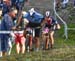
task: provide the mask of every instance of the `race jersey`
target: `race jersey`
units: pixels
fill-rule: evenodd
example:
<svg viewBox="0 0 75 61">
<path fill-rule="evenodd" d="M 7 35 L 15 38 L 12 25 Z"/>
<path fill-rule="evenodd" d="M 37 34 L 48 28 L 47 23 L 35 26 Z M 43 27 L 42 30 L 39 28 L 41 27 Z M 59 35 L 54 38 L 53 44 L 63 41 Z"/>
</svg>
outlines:
<svg viewBox="0 0 75 61">
<path fill-rule="evenodd" d="M 43 16 L 42 14 L 36 12 L 34 13 L 33 14 L 31 17 L 29 11 L 27 14 L 23 16 L 23 17 L 28 19 L 29 21 L 28 27 L 36 27 L 40 26 L 41 22 L 42 22 Z"/>
<path fill-rule="evenodd" d="M 44 27 L 48 27 L 50 28 L 53 27 L 56 23 L 57 25 L 57 22 L 54 18 L 50 17 L 46 20 L 46 26 Z"/>
</svg>

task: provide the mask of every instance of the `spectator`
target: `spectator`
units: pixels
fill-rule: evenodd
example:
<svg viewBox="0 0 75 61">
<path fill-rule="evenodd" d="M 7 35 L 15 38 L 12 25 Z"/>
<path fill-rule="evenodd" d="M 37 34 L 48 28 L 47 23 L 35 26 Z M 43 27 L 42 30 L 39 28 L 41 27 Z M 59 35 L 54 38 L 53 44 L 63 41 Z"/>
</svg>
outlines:
<svg viewBox="0 0 75 61">
<path fill-rule="evenodd" d="M 11 8 L 11 1 L 9 0 L 3 0 L 3 3 L 2 10 L 3 8 L 2 12 L 2 16 L 4 16 L 4 14 L 8 13 L 8 12 Z"/>
<path fill-rule="evenodd" d="M 17 54 L 21 53 L 20 52 L 20 50 L 23 55 L 25 52 L 25 41 L 26 41 L 24 36 L 23 31 L 19 31 L 22 33 L 15 33 L 15 37 L 16 47 Z"/>
<path fill-rule="evenodd" d="M 30 1 L 31 0 L 26 0 L 26 2 L 24 2 L 28 5 L 29 5 Z"/>
<path fill-rule="evenodd" d="M 63 0 L 62 3 L 62 8 L 66 8 L 69 1 L 70 0 Z"/>
<path fill-rule="evenodd" d="M 2 15 L 1 17 L 2 13 L 2 10 L 0 8 L 0 31 L 1 29 L 1 21 Z M 1 45 L 1 37 L 0 40 L 0 57 L 2 57 Z"/>
<path fill-rule="evenodd" d="M 75 7 L 75 0 L 74 1 L 74 9 Z"/>
<path fill-rule="evenodd" d="M 0 0 L 0 8 L 2 8 L 3 2 L 4 1 Z"/>
<path fill-rule="evenodd" d="M 16 4 L 16 0 L 11 0 L 12 7 L 13 6 L 17 5 Z"/>
<path fill-rule="evenodd" d="M 23 6 L 25 2 L 25 0 L 16 0 L 16 7 L 18 10 L 22 10 Z"/>
<path fill-rule="evenodd" d="M 61 1 L 60 0 L 56 0 L 56 7 L 55 7 L 57 11 L 58 11 L 61 5 Z"/>
<path fill-rule="evenodd" d="M 25 53 L 25 42 L 26 41 L 24 36 L 23 30 L 24 30 L 26 24 L 28 23 L 28 20 L 26 19 L 25 18 L 23 19 L 22 17 L 21 20 L 22 21 L 19 26 L 17 30 L 19 30 L 19 28 L 22 28 L 20 30 L 21 33 L 13 33 L 11 34 L 12 35 L 12 37 L 15 37 L 15 43 L 16 43 L 16 51 L 18 55 L 21 52 L 23 54 Z M 23 24 L 23 21 L 25 24 Z M 22 27 L 22 25 L 24 26 Z M 21 23 L 22 23 L 22 24 Z"/>
<path fill-rule="evenodd" d="M 1 31 L 9 31 L 13 29 L 17 29 L 16 28 L 13 24 L 13 20 L 12 17 L 13 19 L 16 15 L 15 16 L 15 12 L 12 8 L 10 11 L 3 16 L 3 19 L 1 23 Z M 0 38 L 1 36 L 1 48 L 3 57 L 5 55 L 6 55 L 8 48 L 8 41 L 10 40 L 8 40 L 10 36 L 10 34 L 1 34 Z"/>
<path fill-rule="evenodd" d="M 21 33 L 15 33 L 16 50 L 18 55 L 20 53 L 20 50 L 23 55 L 25 53 L 25 42 L 26 42 L 26 39 L 25 40 L 24 31 L 23 31 L 24 29 L 21 29 L 21 31 L 20 31 Z M 28 23 L 28 20 L 24 18 L 24 19 L 21 20 L 24 20 L 25 23 L 24 26 Z M 24 27 L 25 28 L 25 27 Z"/>
</svg>

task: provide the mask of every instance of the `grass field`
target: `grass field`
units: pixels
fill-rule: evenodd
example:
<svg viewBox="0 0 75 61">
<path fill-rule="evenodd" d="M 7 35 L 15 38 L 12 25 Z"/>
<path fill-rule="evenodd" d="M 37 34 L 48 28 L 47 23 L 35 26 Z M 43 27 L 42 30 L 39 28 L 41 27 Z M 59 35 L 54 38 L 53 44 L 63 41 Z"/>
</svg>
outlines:
<svg viewBox="0 0 75 61">
<path fill-rule="evenodd" d="M 28 53 L 27 51 L 24 55 L 21 54 L 17 55 L 15 49 L 15 44 L 13 47 L 12 54 L 9 56 L 4 57 L 0 58 L 0 61 L 75 61 L 75 38 L 74 34 L 75 36 L 75 31 L 69 31 L 69 39 L 66 40 L 62 37 L 63 31 L 62 29 L 63 27 L 58 31 L 55 32 L 58 33 L 58 36 L 55 36 L 55 41 L 54 48 L 46 51 L 47 50 L 39 50 L 39 52 L 37 52 L 33 51 Z"/>
<path fill-rule="evenodd" d="M 21 54 L 17 55 L 15 50 L 15 46 L 14 44 L 13 49 L 11 55 L 9 56 L 4 57 L 0 58 L 0 61 L 75 61 L 75 30 L 71 31 L 68 31 L 69 34 L 67 35 L 69 35 L 67 40 L 66 41 L 64 37 L 63 36 L 64 31 L 63 28 L 62 26 L 60 30 L 55 32 L 55 41 L 54 48 L 46 51 L 47 50 L 40 50 L 37 52 L 33 51 L 28 53 L 27 51 L 24 55 Z M 41 3 L 43 1 L 41 0 L 37 0 L 38 1 L 35 0 L 34 1 L 33 3 L 36 1 L 36 2 L 41 1 L 39 4 L 38 2 L 37 4 L 35 2 L 35 5 L 36 7 L 37 5 L 38 4 L 39 6 L 43 6 L 45 2 L 46 1 L 48 2 L 46 3 L 50 2 L 49 3 L 48 6 L 52 8 L 54 6 L 49 5 L 50 4 L 52 0 L 47 0 L 43 0 L 44 1 L 41 5 Z M 74 27 L 75 29 L 75 24 L 69 24 L 68 26 L 70 27 Z M 71 20 L 73 18 L 73 14 L 72 17 L 70 17 Z M 73 20 L 72 23 L 75 23 Z M 70 23 L 70 21 L 66 21 L 69 22 Z M 74 17 L 75 19 L 75 16 Z"/>
</svg>

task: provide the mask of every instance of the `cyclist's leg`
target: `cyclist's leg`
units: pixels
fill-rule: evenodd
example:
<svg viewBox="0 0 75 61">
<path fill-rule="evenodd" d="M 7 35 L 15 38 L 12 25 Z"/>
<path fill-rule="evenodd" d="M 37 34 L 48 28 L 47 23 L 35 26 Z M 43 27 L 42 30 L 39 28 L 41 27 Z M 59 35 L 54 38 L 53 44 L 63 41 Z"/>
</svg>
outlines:
<svg viewBox="0 0 75 61">
<path fill-rule="evenodd" d="M 49 34 L 50 42 L 51 48 L 53 48 L 54 42 L 54 31 L 50 31 Z"/>
</svg>

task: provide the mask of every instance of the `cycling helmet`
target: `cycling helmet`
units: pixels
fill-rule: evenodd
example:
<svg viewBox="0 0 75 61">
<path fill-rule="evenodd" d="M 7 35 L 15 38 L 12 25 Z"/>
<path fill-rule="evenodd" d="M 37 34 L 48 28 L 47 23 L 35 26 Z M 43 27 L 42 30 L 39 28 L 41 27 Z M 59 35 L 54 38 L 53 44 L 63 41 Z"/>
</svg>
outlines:
<svg viewBox="0 0 75 61">
<path fill-rule="evenodd" d="M 50 16 L 50 11 L 46 11 L 45 16 L 48 17 Z"/>
</svg>

